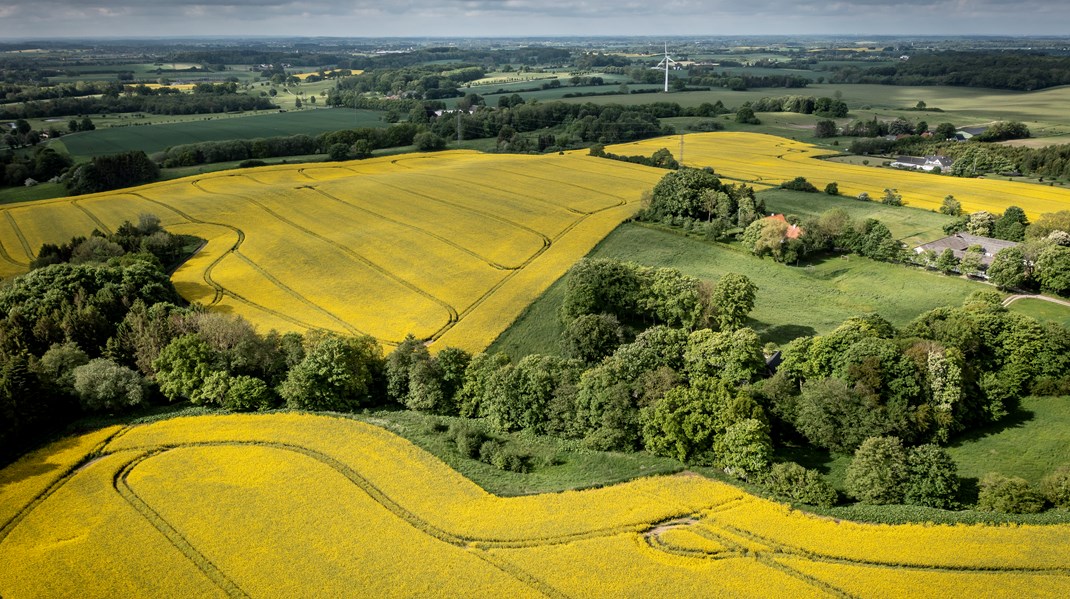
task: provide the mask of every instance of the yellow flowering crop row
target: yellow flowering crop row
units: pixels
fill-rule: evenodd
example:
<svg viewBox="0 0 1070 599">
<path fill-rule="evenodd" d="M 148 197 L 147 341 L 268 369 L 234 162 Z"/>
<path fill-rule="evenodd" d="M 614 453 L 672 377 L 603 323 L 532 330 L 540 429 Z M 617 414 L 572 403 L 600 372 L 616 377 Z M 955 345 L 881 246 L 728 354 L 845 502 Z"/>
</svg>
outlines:
<svg viewBox="0 0 1070 599">
<path fill-rule="evenodd" d="M 829 182 L 836 182 L 841 194 L 853 196 L 866 192 L 875 200 L 879 200 L 886 188 L 897 189 L 907 205 L 937 211 L 946 195 L 954 195 L 968 212 L 983 210 L 1001 214 L 1009 205 L 1019 206 L 1034 220 L 1040 214 L 1070 209 L 1070 190 L 1035 184 L 944 176 L 900 170 L 846 164 L 816 159 L 822 155 L 829 155 L 828 151 L 809 144 L 770 135 L 738 132 L 717 132 L 685 135 L 685 163 L 696 167 L 711 166 L 722 176 L 775 185 L 802 175 L 821 190 Z M 679 137 L 654 139 L 608 147 L 607 151 L 622 154 L 650 154 L 663 146 L 675 150 L 679 145 Z"/>
<path fill-rule="evenodd" d="M 473 351 L 482 350 L 536 297 L 635 209 L 642 194 L 661 177 L 656 169 L 591 158 L 578 153 L 542 156 L 506 156 L 457 151 L 378 158 L 344 163 L 274 166 L 202 175 L 113 192 L 0 207 L 0 274 L 22 273 L 42 243 L 60 243 L 98 228 L 107 231 L 143 213 L 155 213 L 169 229 L 203 237 L 209 243 L 173 275 L 177 288 L 187 299 L 244 316 L 262 328 L 303 331 L 312 328 L 373 335 L 388 346 L 410 333 L 433 339 L 449 334 L 449 344 Z"/>
<path fill-rule="evenodd" d="M 1070 539 L 1065 526 L 899 525 L 865 524 L 816 518 L 775 503 L 754 499 L 708 515 L 702 524 L 714 530 L 728 530 L 772 549 L 795 552 L 820 558 L 839 559 L 893 566 L 913 566 L 957 568 L 1024 569 L 1033 568 L 1070 570 Z"/>
<path fill-rule="evenodd" d="M 988 596 L 1065 596 L 1070 590 L 1069 526 L 875 526 L 816 518 L 744 493 L 734 487 L 693 475 L 647 478 L 606 488 L 511 498 L 492 496 L 412 444 L 380 428 L 351 420 L 302 414 L 193 416 L 130 427 L 100 447 L 113 430 L 65 441 L 0 472 L 0 481 L 16 480 L 39 463 L 75 463 L 96 446 L 101 457 L 56 484 L 46 475 L 16 483 L 19 492 L 0 494 L 0 513 L 23 515 L 0 533 L 0 596 L 80 595 L 86 596 L 211 594 L 426 596 L 546 595 L 587 597 L 698 596 L 804 597 L 834 594 L 867 597 L 973 594 Z"/>
</svg>

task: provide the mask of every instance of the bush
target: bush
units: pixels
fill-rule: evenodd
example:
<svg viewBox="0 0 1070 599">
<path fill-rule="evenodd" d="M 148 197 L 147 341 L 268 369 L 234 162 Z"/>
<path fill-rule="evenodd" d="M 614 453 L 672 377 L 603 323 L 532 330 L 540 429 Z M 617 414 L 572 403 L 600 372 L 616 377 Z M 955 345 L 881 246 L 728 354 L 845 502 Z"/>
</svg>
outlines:
<svg viewBox="0 0 1070 599">
<path fill-rule="evenodd" d="M 809 470 L 794 462 L 774 464 L 769 472 L 760 482 L 772 493 L 787 500 L 822 507 L 832 507 L 837 501 L 838 495 L 835 489 L 817 472 L 813 470 Z"/>
<path fill-rule="evenodd" d="M 243 161 L 238 164 L 238 168 L 249 168 L 265 166 L 267 165 L 264 161 L 255 159 L 249 159 Z"/>
<path fill-rule="evenodd" d="M 74 389 L 84 409 L 92 411 L 122 409 L 138 405 L 142 402 L 144 395 L 142 380 L 138 373 L 124 366 L 119 365 L 108 359 L 98 358 L 73 369 Z"/>
<path fill-rule="evenodd" d="M 833 195 L 834 196 L 839 194 L 838 184 L 835 182 L 829 182 L 824 189 L 824 192 L 829 195 Z"/>
<path fill-rule="evenodd" d="M 1045 502 L 1044 498 L 1023 479 L 1019 477 L 1007 477 L 998 473 L 989 473 L 981 479 L 979 487 L 979 496 L 977 508 L 982 511 L 992 511 L 1016 514 L 1029 514 L 1043 511 Z"/>
<path fill-rule="evenodd" d="M 767 431 L 764 425 L 756 419 L 748 418 L 729 426 L 716 442 L 716 450 L 719 464 L 727 474 L 743 480 L 750 480 L 768 471 L 772 456 L 772 445 Z"/>
<path fill-rule="evenodd" d="M 244 375 L 240 375 L 230 379 L 228 387 L 224 395 L 222 403 L 223 407 L 236 411 L 269 410 L 275 403 L 275 395 L 267 384 L 259 378 Z"/>
<path fill-rule="evenodd" d="M 480 457 L 480 452 L 483 444 L 488 440 L 488 436 L 480 429 L 464 421 L 458 421 L 450 425 L 447 434 L 455 443 L 460 454 L 468 458 L 475 459 Z"/>
<path fill-rule="evenodd" d="M 530 456 L 521 452 L 514 448 L 509 446 L 505 446 L 492 456 L 491 464 L 501 470 L 518 473 L 526 473 L 530 471 Z"/>
<path fill-rule="evenodd" d="M 1044 497 L 1057 508 L 1066 509 L 1070 509 L 1070 465 L 1063 465 L 1050 474 L 1044 477 L 1040 483 L 1040 490 Z"/>
<path fill-rule="evenodd" d="M 445 149 L 447 140 L 431 132 L 424 132 L 416 135 L 413 139 L 413 143 L 419 151 L 435 151 Z"/>
<path fill-rule="evenodd" d="M 845 486 L 847 493 L 862 502 L 876 505 L 885 504 L 901 503 L 903 499 L 904 484 L 907 478 L 906 453 L 898 437 L 870 437 L 864 441 L 856 451 L 852 460 L 846 471 Z"/>
<path fill-rule="evenodd" d="M 912 448 L 907 457 L 907 480 L 904 491 L 904 499 L 907 504 L 949 509 L 958 492 L 959 486 L 956 464 L 946 450 L 934 445 L 928 444 Z"/>
<path fill-rule="evenodd" d="M 818 192 L 818 189 L 811 183 L 806 180 L 805 177 L 799 176 L 790 181 L 783 182 L 780 186 L 783 189 L 812 193 Z"/>
</svg>

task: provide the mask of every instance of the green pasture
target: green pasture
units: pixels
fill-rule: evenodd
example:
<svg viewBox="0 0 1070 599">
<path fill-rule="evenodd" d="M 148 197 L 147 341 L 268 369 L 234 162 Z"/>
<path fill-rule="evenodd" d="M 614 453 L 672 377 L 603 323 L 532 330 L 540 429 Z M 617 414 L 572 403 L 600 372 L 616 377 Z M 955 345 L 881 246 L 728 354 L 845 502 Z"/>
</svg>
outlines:
<svg viewBox="0 0 1070 599">
<path fill-rule="evenodd" d="M 722 101 L 726 107 L 736 108 L 748 101 L 752 102 L 764 97 L 791 95 L 823 96 L 834 97 L 838 91 L 851 110 L 851 118 L 893 117 L 900 116 L 913 121 L 924 120 L 931 124 L 950 122 L 960 126 L 985 123 L 997 120 L 1025 122 L 1036 136 L 1053 136 L 1070 132 L 1070 115 L 1065 108 L 1070 102 L 1070 86 L 1030 92 L 942 86 L 933 87 L 815 83 L 801 89 L 761 88 L 744 91 L 720 90 L 615 96 L 589 99 L 593 101 L 633 105 L 661 101 L 675 102 L 686 107 Z M 915 106 L 921 100 L 930 108 L 939 108 L 943 112 L 905 110 Z M 565 98 L 565 102 L 584 102 L 586 98 Z M 765 121 L 769 113 L 758 113 L 759 118 Z M 811 125 L 818 118 L 809 115 Z"/>
<path fill-rule="evenodd" d="M 0 188 L 0 204 L 6 204 L 61 197 L 66 195 L 66 189 L 64 185 L 59 183 L 41 183 L 32 187 L 19 186 L 15 187 Z"/>
<path fill-rule="evenodd" d="M 919 245 L 944 237 L 943 226 L 951 220 L 949 216 L 918 208 L 889 206 L 876 202 L 865 202 L 844 196 L 833 196 L 823 193 L 808 193 L 778 189 L 771 189 L 759 193 L 769 211 L 802 217 L 815 216 L 834 208 L 844 209 L 855 221 L 873 217 L 888 226 L 894 237 L 911 246 Z"/>
<path fill-rule="evenodd" d="M 1070 397 L 1029 397 L 1024 400 L 1019 410 L 998 423 L 967 435 L 953 443 L 949 450 L 959 467 L 959 476 L 966 478 L 979 478 L 989 472 L 997 472 L 1009 476 L 1020 476 L 1033 484 L 1062 464 L 1070 464 Z"/>
<path fill-rule="evenodd" d="M 1059 323 L 1066 327 L 1070 328 L 1070 307 L 1063 305 L 1043 300 L 1035 299 L 1020 299 L 1010 304 L 1009 309 L 1015 312 L 1021 313 L 1041 321 L 1049 321 Z"/>
<path fill-rule="evenodd" d="M 77 159 L 132 150 L 143 150 L 147 153 L 160 152 L 171 146 L 190 143 L 236 139 L 246 139 L 301 134 L 315 135 L 329 131 L 362 127 L 384 127 L 388 124 L 379 118 L 381 113 L 375 111 L 332 108 L 305 110 L 294 112 L 260 114 L 247 116 L 227 115 L 202 116 L 201 120 L 170 124 L 102 128 L 92 131 L 67 135 L 61 139 L 71 155 Z"/>
<path fill-rule="evenodd" d="M 748 325 L 758 331 L 763 340 L 782 344 L 796 337 L 829 332 L 850 317 L 876 311 L 897 326 L 902 326 L 923 312 L 943 305 L 959 305 L 971 292 L 991 288 L 980 283 L 901 265 L 878 262 L 857 256 L 833 257 L 796 267 L 756 258 L 737 244 L 720 244 L 689 237 L 654 226 L 626 223 L 613 232 L 592 251 L 588 256 L 631 261 L 654 267 L 672 267 L 705 280 L 715 281 L 728 272 L 742 273 L 751 279 L 759 289 L 755 308 Z M 560 279 L 529 307 L 490 347 L 488 351 L 503 351 L 517 357 L 533 353 L 558 353 L 558 340 L 562 327 L 556 316 L 564 295 L 564 279 Z"/>
</svg>

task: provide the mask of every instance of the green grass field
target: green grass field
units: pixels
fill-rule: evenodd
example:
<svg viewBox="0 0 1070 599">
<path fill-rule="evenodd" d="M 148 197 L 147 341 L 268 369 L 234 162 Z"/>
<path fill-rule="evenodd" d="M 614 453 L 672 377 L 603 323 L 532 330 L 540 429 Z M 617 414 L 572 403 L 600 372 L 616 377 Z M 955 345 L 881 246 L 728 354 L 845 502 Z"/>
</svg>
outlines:
<svg viewBox="0 0 1070 599">
<path fill-rule="evenodd" d="M 4 188 L 0 189 L 0 204 L 5 204 L 61 197 L 66 195 L 66 189 L 63 184 L 55 183 L 42 183 L 32 187 L 24 187 L 24 186 Z"/>
<path fill-rule="evenodd" d="M 951 220 L 951 217 L 919 208 L 889 206 L 875 202 L 864 202 L 844 196 L 831 196 L 824 193 L 807 193 L 777 189 L 771 189 L 758 194 L 764 200 L 769 211 L 802 217 L 815 216 L 834 208 L 843 208 L 855 221 L 873 217 L 888 226 L 894 237 L 911 246 L 919 245 L 945 236 L 942 227 Z"/>
<path fill-rule="evenodd" d="M 1043 300 L 1025 299 L 1014 301 L 1009 307 L 1010 310 L 1024 314 L 1041 321 L 1050 321 L 1058 323 L 1070 328 L 1070 307 L 1065 306 Z"/>
<path fill-rule="evenodd" d="M 246 139 L 301 134 L 315 135 L 323 132 L 361 127 L 384 127 L 388 124 L 379 118 L 381 114 L 375 111 L 332 108 L 246 116 L 216 115 L 202 117 L 202 120 L 174 124 L 116 127 L 68 135 L 61 139 L 71 155 L 79 159 L 100 155 L 140 149 L 150 153 L 162 151 L 171 146 L 182 144 L 233 139 Z"/>
<path fill-rule="evenodd" d="M 759 287 L 756 305 L 749 323 L 765 340 L 783 344 L 796 337 L 828 332 L 850 317 L 869 312 L 877 312 L 899 327 L 926 310 L 945 305 L 959 305 L 970 292 L 990 288 L 982 284 L 899 265 L 878 262 L 855 256 L 828 258 L 807 266 L 795 267 L 757 258 L 736 244 L 729 245 L 707 242 L 650 226 L 628 223 L 618 228 L 594 249 L 588 256 L 632 261 L 649 266 L 677 268 L 688 274 L 713 282 L 728 272 L 743 273 Z M 555 354 L 562 327 L 556 316 L 564 295 L 564 282 L 563 278 L 556 282 L 517 319 L 490 347 L 488 351 L 504 351 L 515 358 L 532 353 Z"/>
<path fill-rule="evenodd" d="M 1035 483 L 1058 466 L 1070 463 L 1070 397 L 1029 397 L 1024 400 L 1019 411 L 1007 417 L 1003 422 L 967 435 L 951 446 L 949 451 L 958 464 L 960 477 L 980 477 L 989 472 L 998 472 L 1008 476 L 1018 476 Z"/>
</svg>

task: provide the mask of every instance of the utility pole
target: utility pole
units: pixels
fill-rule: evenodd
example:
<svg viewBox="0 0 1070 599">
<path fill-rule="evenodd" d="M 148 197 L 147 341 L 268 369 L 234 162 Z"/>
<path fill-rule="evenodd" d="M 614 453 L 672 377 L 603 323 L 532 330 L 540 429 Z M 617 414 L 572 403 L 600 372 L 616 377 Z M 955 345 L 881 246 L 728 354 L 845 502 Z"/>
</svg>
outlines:
<svg viewBox="0 0 1070 599">
<path fill-rule="evenodd" d="M 680 134 L 680 154 L 679 163 L 681 167 L 684 165 L 684 134 Z"/>
</svg>

